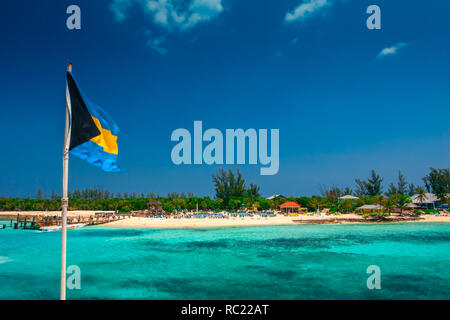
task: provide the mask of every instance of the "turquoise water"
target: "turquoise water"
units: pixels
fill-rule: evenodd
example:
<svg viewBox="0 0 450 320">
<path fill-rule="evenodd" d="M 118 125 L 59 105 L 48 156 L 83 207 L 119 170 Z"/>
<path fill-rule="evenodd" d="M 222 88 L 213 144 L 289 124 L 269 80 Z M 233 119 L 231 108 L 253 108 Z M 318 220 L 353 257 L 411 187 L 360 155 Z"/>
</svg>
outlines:
<svg viewBox="0 0 450 320">
<path fill-rule="evenodd" d="M 450 224 L 412 223 L 406 224 L 337 225 L 310 225 L 198 229 L 119 229 L 95 227 L 68 231 L 68 265 L 78 265 L 81 269 L 81 290 L 68 290 L 68 299 L 413 299 L 448 299 L 450 291 Z M 59 293 L 60 232 L 43 233 L 34 231 L 6 229 L 0 231 L 0 299 L 57 299 Z M 366 286 L 368 265 L 378 265 L 381 269 L 381 290 L 368 290 Z"/>
</svg>

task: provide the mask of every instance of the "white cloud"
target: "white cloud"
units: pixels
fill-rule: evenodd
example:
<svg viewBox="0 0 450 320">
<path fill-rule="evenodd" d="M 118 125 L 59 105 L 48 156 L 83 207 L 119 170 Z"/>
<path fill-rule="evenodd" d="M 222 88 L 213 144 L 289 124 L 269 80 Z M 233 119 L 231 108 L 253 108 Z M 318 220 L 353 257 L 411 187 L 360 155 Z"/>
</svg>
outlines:
<svg viewBox="0 0 450 320">
<path fill-rule="evenodd" d="M 222 0 L 112 0 L 110 7 L 116 20 L 120 22 L 126 19 L 128 15 L 130 7 L 135 5 L 137 8 L 141 8 L 143 12 L 149 15 L 154 24 L 156 24 L 166 29 L 170 32 L 176 29 L 181 30 L 187 30 L 194 27 L 199 23 L 206 22 L 218 16 L 223 11 Z M 163 45 L 167 39 L 163 36 L 153 36 L 150 31 L 146 31 L 146 36 L 148 39 L 146 45 L 163 56 L 169 51 Z"/>
<path fill-rule="evenodd" d="M 110 9 L 112 10 L 116 20 L 120 22 L 121 21 L 122 21 L 126 18 L 126 14 L 132 3 L 130 0 L 115 0 L 110 4 Z"/>
<path fill-rule="evenodd" d="M 332 5 L 332 0 L 305 0 L 292 11 L 286 13 L 285 20 L 287 22 L 303 21 L 308 18 L 316 14 L 325 8 Z"/>
<path fill-rule="evenodd" d="M 149 39 L 146 44 L 152 49 L 156 51 L 158 53 L 162 55 L 164 55 L 166 54 L 168 50 L 161 45 L 165 42 L 165 38 L 162 36 L 159 37 L 153 38 L 149 38 Z"/>
<path fill-rule="evenodd" d="M 155 22 L 159 23 L 164 25 L 167 24 L 168 18 L 168 8 L 167 1 L 165 0 L 159 0 L 157 1 L 148 1 L 147 6 L 150 11 L 153 12 L 154 16 L 153 17 Z"/>
<path fill-rule="evenodd" d="M 384 48 L 377 56 L 377 58 L 381 58 L 383 57 L 397 54 L 400 49 L 408 45 L 407 44 L 407 43 L 400 42 L 391 47 Z"/>
<path fill-rule="evenodd" d="M 148 9 L 153 13 L 155 22 L 168 27 L 168 28 L 177 27 L 180 29 L 188 29 L 193 27 L 200 22 L 206 22 L 217 16 L 223 9 L 221 2 L 223 0 L 191 0 L 187 2 L 186 1 L 168 0 L 152 0 L 148 1 Z M 183 4 L 185 8 L 183 9 Z"/>
<path fill-rule="evenodd" d="M 183 30 L 189 29 L 202 22 L 206 22 L 216 17 L 223 11 L 222 0 L 113 0 L 110 7 L 118 21 L 122 21 L 126 18 L 127 12 L 130 6 L 135 3 L 142 7 L 144 11 L 152 16 L 154 23 L 165 27 L 169 30 L 176 28 Z"/>
<path fill-rule="evenodd" d="M 295 38 L 290 41 L 291 46 L 292 45 L 296 45 L 299 39 L 298 37 Z"/>
</svg>

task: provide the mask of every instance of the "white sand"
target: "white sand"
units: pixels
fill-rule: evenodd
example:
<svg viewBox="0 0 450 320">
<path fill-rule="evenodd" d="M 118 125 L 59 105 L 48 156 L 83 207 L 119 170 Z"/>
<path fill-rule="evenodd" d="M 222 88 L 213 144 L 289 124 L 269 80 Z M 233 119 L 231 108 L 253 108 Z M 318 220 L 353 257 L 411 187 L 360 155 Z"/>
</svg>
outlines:
<svg viewBox="0 0 450 320">
<path fill-rule="evenodd" d="M 104 225 L 118 227 L 128 227 L 133 228 L 133 227 L 156 228 L 190 228 L 213 227 L 251 226 L 276 225 L 280 225 L 293 224 L 292 217 L 277 216 L 277 217 L 264 218 L 256 217 L 246 217 L 242 218 L 238 217 L 225 219 L 199 218 L 184 218 L 180 219 L 168 218 L 154 218 L 134 217 L 109 223 Z"/>
<path fill-rule="evenodd" d="M 344 215 L 312 216 L 303 215 L 299 216 L 281 216 L 262 218 L 258 216 L 250 217 L 231 217 L 227 219 L 197 218 L 184 218 L 180 219 L 168 218 L 154 218 L 134 217 L 116 221 L 106 224 L 106 226 L 128 228 L 191 228 L 214 227 L 251 226 L 278 225 L 310 224 L 319 222 L 332 223 L 365 223 L 366 221 L 360 215 L 350 214 L 342 214 Z M 409 222 L 450 222 L 450 216 L 422 215 L 420 220 Z M 61 216 L 61 211 L 21 211 L 20 215 L 53 216 Z M 84 211 L 69 211 L 67 216 L 81 216 L 86 217 L 93 216 L 97 211 L 92 210 Z M 18 211 L 5 211 L 0 213 L 0 219 L 4 216 L 16 216 Z M 358 219 L 359 221 L 355 222 L 339 221 L 347 219 Z M 112 211 L 100 211 L 103 212 L 114 212 Z"/>
<path fill-rule="evenodd" d="M 246 217 L 242 218 L 238 217 L 225 219 L 195 218 L 184 218 L 180 219 L 168 218 L 154 218 L 134 217 L 109 223 L 104 225 L 113 227 L 134 228 L 191 228 L 214 227 L 252 226 L 277 225 L 293 225 L 299 222 L 304 224 L 321 222 L 336 223 L 363 223 L 367 222 L 361 216 L 353 214 L 345 214 L 347 215 L 329 216 L 304 216 L 290 217 L 282 216 L 262 218 L 260 217 Z M 416 222 L 450 222 L 450 216 L 440 217 L 428 215 Z M 355 222 L 339 221 L 347 219 L 358 219 L 359 221 Z"/>
<path fill-rule="evenodd" d="M 444 216 L 426 215 L 419 216 L 425 220 L 413 221 L 414 222 L 450 222 L 450 216 Z"/>
</svg>

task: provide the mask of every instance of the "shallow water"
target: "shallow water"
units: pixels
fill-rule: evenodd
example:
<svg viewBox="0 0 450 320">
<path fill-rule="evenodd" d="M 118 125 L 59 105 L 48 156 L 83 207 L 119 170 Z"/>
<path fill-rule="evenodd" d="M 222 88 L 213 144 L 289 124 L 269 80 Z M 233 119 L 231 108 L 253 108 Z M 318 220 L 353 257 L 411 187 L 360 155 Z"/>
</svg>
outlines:
<svg viewBox="0 0 450 320">
<path fill-rule="evenodd" d="M 410 223 L 404 224 L 267 226 L 203 229 L 124 229 L 93 227 L 68 231 L 68 264 L 81 267 L 81 290 L 68 290 L 67 299 L 413 299 L 448 299 L 450 291 L 450 224 L 440 223 Z M 59 299 L 60 232 L 42 232 L 6 229 L 0 231 L 0 299 Z M 378 265 L 381 269 L 381 290 L 368 290 L 366 284 L 367 276 L 366 270 L 369 265 Z"/>
</svg>

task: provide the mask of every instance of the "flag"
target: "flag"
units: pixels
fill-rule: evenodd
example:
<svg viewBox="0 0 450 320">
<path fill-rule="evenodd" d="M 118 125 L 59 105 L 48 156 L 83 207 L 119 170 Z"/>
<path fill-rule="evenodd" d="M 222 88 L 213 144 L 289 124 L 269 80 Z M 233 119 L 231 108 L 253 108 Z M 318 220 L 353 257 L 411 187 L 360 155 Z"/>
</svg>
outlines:
<svg viewBox="0 0 450 320">
<path fill-rule="evenodd" d="M 120 170 L 118 166 L 118 148 L 117 141 L 119 129 L 115 122 L 98 106 L 93 103 L 83 94 L 78 85 L 70 70 L 67 74 L 67 80 L 66 97 L 70 112 L 70 144 L 69 149 L 72 154 L 98 167 L 107 172 L 115 172 Z"/>
</svg>

